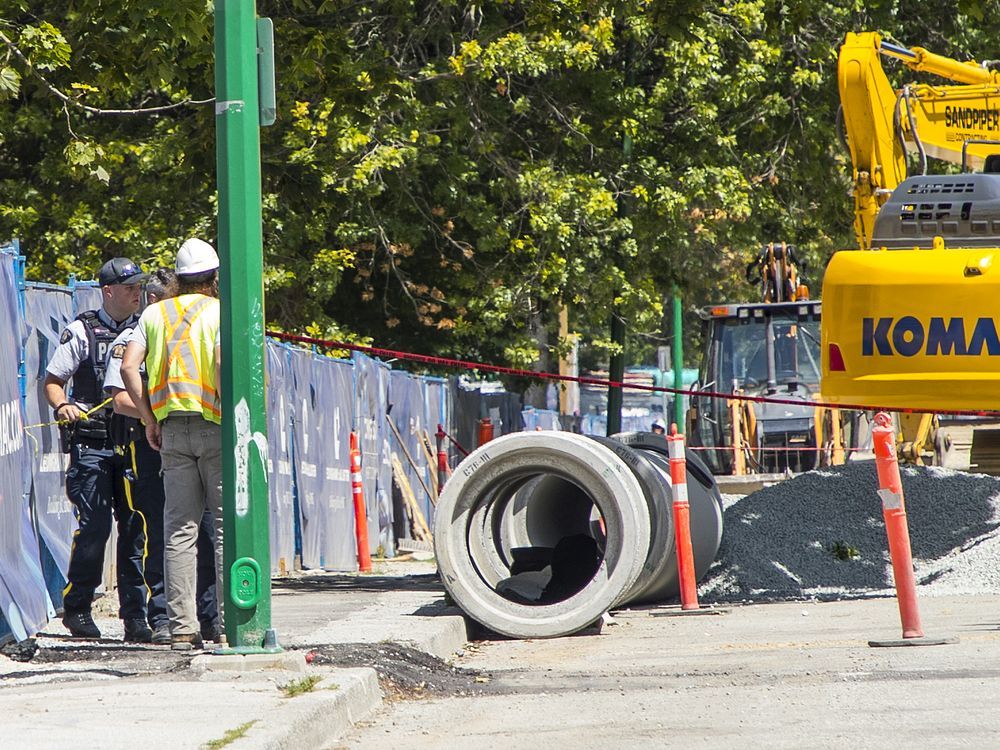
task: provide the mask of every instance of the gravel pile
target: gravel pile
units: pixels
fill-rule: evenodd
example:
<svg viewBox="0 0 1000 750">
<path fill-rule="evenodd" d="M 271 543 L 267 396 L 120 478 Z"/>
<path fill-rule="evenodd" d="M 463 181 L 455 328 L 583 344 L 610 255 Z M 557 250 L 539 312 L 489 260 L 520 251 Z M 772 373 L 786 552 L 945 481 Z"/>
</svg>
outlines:
<svg viewBox="0 0 1000 750">
<path fill-rule="evenodd" d="M 702 603 L 802 599 L 844 599 L 895 594 L 874 462 L 861 462 L 807 473 L 746 496 L 725 496 L 724 536 L 716 561 L 698 587 Z M 919 595 L 1000 593 L 1000 478 L 931 467 L 903 466 L 901 473 Z"/>
</svg>

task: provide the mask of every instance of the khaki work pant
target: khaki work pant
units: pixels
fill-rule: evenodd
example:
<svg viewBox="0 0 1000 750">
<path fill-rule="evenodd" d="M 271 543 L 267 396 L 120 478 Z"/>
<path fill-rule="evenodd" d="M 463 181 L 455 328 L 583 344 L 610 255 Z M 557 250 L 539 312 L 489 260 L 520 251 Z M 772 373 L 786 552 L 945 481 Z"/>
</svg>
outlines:
<svg viewBox="0 0 1000 750">
<path fill-rule="evenodd" d="M 164 509 L 164 552 L 166 604 L 171 636 L 194 634 L 200 632 L 196 609 L 197 542 L 199 525 L 206 509 L 212 514 L 215 528 L 215 563 L 219 608 L 219 621 L 222 628 L 222 558 L 222 482 L 221 427 L 198 416 L 183 416 L 171 415 L 162 423 L 161 452 L 165 500 Z"/>
</svg>

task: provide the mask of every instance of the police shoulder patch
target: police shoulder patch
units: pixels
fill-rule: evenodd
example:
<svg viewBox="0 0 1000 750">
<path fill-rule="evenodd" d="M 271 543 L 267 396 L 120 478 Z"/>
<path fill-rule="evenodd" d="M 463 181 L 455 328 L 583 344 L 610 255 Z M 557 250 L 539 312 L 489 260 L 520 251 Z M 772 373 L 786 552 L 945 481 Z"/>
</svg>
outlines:
<svg viewBox="0 0 1000 750">
<path fill-rule="evenodd" d="M 117 359 L 123 359 L 124 353 L 126 348 L 126 344 L 117 344 L 112 348 L 111 353 L 111 357 Z"/>
<path fill-rule="evenodd" d="M 67 328 L 62 334 L 60 338 L 60 344 L 64 344 L 70 341 L 72 337 L 72 332 Z"/>
</svg>

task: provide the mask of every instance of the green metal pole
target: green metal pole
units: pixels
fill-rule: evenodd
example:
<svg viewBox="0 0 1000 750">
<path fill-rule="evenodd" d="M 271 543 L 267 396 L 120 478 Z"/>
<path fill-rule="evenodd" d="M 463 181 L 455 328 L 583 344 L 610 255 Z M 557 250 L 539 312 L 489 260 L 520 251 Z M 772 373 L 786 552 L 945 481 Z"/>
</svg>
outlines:
<svg viewBox="0 0 1000 750">
<path fill-rule="evenodd" d="M 673 387 L 677 389 L 683 389 L 683 337 L 682 302 L 679 289 L 675 286 L 673 298 L 673 342 L 672 353 Z M 685 416 L 682 396 L 675 394 L 674 399 L 674 421 L 678 426 L 678 431 L 683 433 L 685 429 Z"/>
<path fill-rule="evenodd" d="M 226 634 L 230 645 L 242 651 L 277 650 L 271 627 L 269 520 L 266 464 L 267 452 L 264 359 L 261 187 L 256 16 L 255 0 L 215 0 L 215 18 L 218 227 L 221 264 L 220 275 L 222 367 L 223 449 L 224 582 L 219 595 L 224 597 Z"/>
</svg>

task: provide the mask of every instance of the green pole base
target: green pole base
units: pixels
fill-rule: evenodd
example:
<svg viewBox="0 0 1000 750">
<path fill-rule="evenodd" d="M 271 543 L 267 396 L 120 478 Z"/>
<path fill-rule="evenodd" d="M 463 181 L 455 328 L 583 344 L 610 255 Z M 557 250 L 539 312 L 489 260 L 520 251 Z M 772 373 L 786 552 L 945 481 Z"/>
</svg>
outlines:
<svg viewBox="0 0 1000 750">
<path fill-rule="evenodd" d="M 264 654 L 276 654 L 284 651 L 280 646 L 268 647 L 241 646 L 232 648 L 226 647 L 221 647 L 207 653 L 215 655 L 241 655 Z"/>
</svg>

